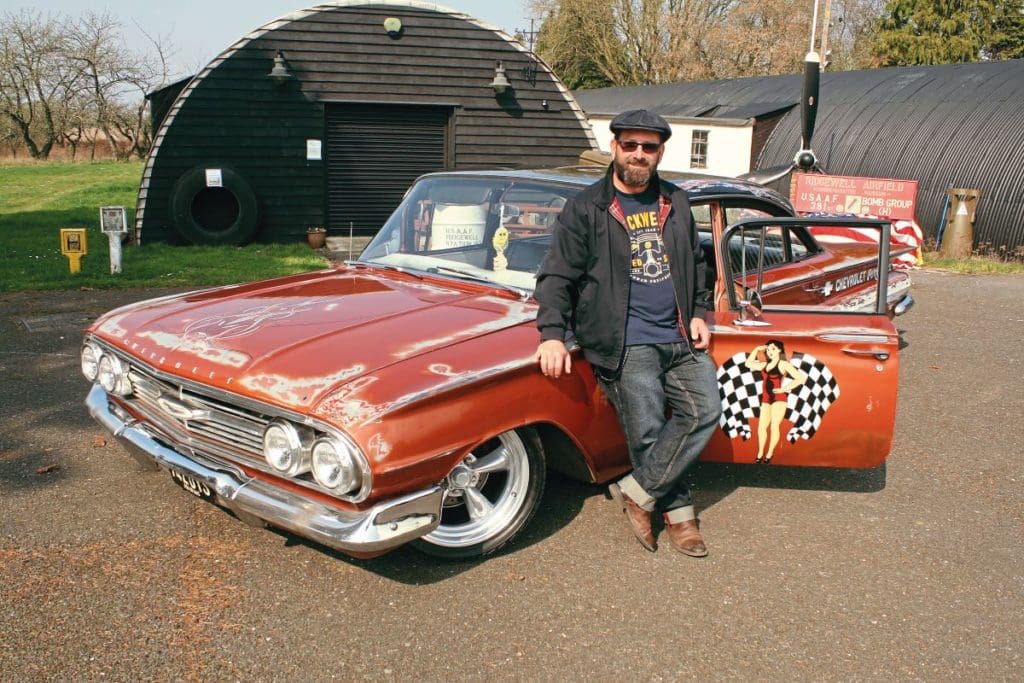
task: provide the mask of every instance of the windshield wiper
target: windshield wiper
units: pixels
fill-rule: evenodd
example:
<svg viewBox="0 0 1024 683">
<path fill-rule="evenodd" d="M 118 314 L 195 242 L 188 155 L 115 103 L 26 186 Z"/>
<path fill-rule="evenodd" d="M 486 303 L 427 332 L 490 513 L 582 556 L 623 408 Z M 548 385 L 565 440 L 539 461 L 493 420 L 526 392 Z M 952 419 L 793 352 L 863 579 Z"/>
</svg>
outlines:
<svg viewBox="0 0 1024 683">
<path fill-rule="evenodd" d="M 430 273 L 453 275 L 460 278 L 478 282 L 484 283 L 490 286 L 514 292 L 524 299 L 529 297 L 532 292 L 515 286 L 497 282 L 479 274 L 464 270 L 447 266 L 439 265 L 427 268 L 426 271 Z"/>
<path fill-rule="evenodd" d="M 468 271 L 452 267 L 442 265 L 432 266 L 427 268 L 425 272 L 439 274 L 441 273 L 453 275 L 463 278 L 486 283 L 493 284 L 493 282 L 487 278 L 478 274 Z"/>
</svg>

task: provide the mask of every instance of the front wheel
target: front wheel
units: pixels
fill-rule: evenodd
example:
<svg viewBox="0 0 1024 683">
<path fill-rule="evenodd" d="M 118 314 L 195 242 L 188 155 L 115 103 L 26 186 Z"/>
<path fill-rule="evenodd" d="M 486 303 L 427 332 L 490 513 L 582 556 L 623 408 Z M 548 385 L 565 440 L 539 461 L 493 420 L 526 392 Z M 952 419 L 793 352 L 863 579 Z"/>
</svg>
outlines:
<svg viewBox="0 0 1024 683">
<path fill-rule="evenodd" d="M 439 527 L 415 542 L 416 547 L 427 554 L 449 558 L 466 558 L 483 556 L 494 552 L 511 540 L 526 526 L 538 507 L 545 483 L 546 467 L 542 444 L 534 429 L 526 427 L 504 432 L 475 448 L 449 473 L 443 484 L 446 488 Z"/>
</svg>

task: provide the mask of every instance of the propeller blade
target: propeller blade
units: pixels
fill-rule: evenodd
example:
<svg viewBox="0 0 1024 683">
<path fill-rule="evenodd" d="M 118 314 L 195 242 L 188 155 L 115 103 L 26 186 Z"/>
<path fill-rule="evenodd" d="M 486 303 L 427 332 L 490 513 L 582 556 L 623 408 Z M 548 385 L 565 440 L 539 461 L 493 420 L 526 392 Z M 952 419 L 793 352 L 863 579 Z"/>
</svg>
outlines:
<svg viewBox="0 0 1024 683">
<path fill-rule="evenodd" d="M 793 170 L 793 164 L 787 164 L 768 168 L 755 170 L 736 176 L 737 179 L 754 182 L 762 185 L 766 185 L 782 178 Z"/>
<path fill-rule="evenodd" d="M 818 106 L 820 73 L 820 56 L 815 52 L 809 52 L 806 56 L 801 108 L 802 124 L 802 149 L 809 149 L 814 130 Z"/>
</svg>

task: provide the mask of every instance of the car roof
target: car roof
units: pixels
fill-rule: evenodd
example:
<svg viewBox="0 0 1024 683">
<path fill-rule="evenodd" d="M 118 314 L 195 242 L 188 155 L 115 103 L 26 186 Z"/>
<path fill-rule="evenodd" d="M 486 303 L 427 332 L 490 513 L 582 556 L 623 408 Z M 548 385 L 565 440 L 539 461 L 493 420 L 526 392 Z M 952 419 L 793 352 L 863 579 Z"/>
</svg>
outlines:
<svg viewBox="0 0 1024 683">
<path fill-rule="evenodd" d="M 668 171 L 659 172 L 660 177 L 684 189 L 692 202 L 699 202 L 737 198 L 753 198 L 773 205 L 790 215 L 795 215 L 794 208 L 788 200 L 773 190 L 753 182 L 711 175 Z M 577 186 L 581 188 L 591 184 L 604 175 L 606 167 L 591 165 L 583 165 L 547 169 L 525 170 L 494 170 L 448 171 L 428 174 L 422 177 L 485 177 L 552 182 Z"/>
</svg>

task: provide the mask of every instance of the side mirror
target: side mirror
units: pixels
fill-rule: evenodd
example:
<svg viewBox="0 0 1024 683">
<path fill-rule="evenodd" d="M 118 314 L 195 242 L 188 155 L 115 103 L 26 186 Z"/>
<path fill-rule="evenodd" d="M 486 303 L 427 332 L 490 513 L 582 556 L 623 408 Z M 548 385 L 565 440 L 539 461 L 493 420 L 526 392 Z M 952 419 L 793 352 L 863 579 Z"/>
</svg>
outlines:
<svg viewBox="0 0 1024 683">
<path fill-rule="evenodd" d="M 747 287 L 742 297 L 737 302 L 739 309 L 739 317 L 734 323 L 738 325 L 755 326 L 766 326 L 770 324 L 760 320 L 763 309 L 763 304 L 760 294 L 756 291 Z"/>
<path fill-rule="evenodd" d="M 745 309 L 754 317 L 760 317 L 763 309 L 763 304 L 760 293 L 747 287 L 743 300 L 740 301 L 741 311 Z"/>
</svg>

